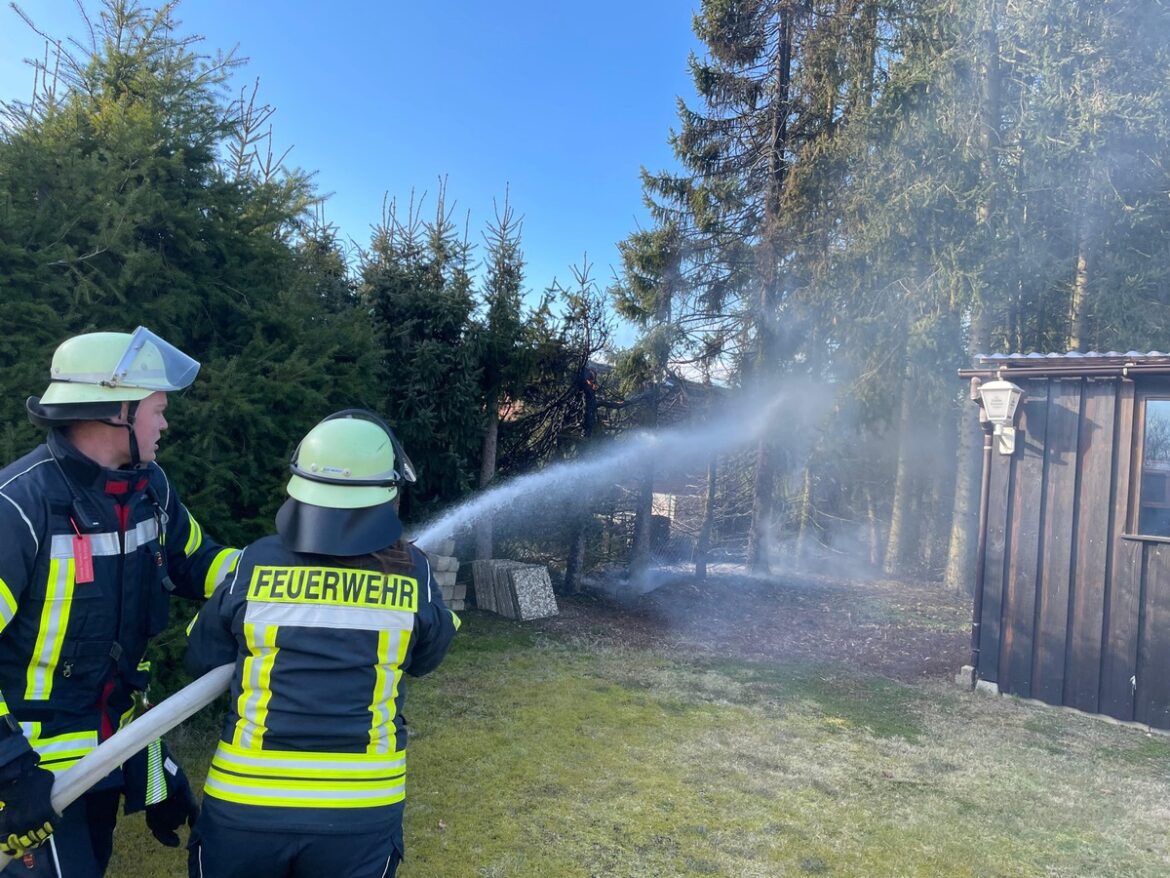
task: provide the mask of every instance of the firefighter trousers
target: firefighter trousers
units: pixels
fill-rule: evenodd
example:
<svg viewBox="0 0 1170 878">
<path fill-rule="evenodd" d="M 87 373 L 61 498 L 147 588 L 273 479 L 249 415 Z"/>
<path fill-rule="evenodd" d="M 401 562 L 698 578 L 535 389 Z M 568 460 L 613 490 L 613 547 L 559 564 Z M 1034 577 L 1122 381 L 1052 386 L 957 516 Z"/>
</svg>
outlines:
<svg viewBox="0 0 1170 878">
<path fill-rule="evenodd" d="M 189 847 L 189 878 L 320 878 L 327 875 L 336 878 L 393 878 L 401 859 L 399 833 L 384 830 L 357 833 L 319 834 L 300 832 L 274 832 L 229 827 L 204 811 L 192 835 Z"/>
</svg>

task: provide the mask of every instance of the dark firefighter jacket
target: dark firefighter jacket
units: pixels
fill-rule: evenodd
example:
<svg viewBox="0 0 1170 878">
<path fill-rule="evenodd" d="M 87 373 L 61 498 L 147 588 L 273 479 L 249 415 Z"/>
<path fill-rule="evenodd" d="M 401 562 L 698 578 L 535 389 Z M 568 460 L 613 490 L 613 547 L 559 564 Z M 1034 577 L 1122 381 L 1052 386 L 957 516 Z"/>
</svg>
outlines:
<svg viewBox="0 0 1170 878">
<path fill-rule="evenodd" d="M 188 667 L 197 674 L 234 661 L 229 710 L 204 788 L 205 808 L 233 826 L 252 829 L 313 832 L 360 831 L 384 827 L 400 814 L 405 794 L 405 732 L 402 673 L 420 676 L 434 669 L 444 658 L 460 621 L 444 604 L 424 553 L 411 545 L 412 569 L 405 575 L 347 566 L 333 558 L 291 552 L 273 535 L 246 547 L 235 572 L 200 613 L 190 631 Z"/>
<path fill-rule="evenodd" d="M 147 667 L 141 663 L 148 639 L 166 627 L 170 593 L 201 599 L 209 595 L 239 553 L 207 539 L 156 463 L 136 470 L 108 470 L 78 452 L 59 431 L 50 432 L 47 442 L 0 471 L 0 768 L 33 747 L 41 754 L 41 765 L 57 772 L 74 763 L 130 718 L 134 693 L 147 685 Z"/>
</svg>

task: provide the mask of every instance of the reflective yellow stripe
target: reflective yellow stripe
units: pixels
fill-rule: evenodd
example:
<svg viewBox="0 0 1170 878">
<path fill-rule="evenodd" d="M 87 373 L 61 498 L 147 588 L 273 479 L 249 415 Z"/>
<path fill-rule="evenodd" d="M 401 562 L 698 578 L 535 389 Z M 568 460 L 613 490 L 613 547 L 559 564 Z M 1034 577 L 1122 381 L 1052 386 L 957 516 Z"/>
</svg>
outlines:
<svg viewBox="0 0 1170 878">
<path fill-rule="evenodd" d="M 410 631 L 381 631 L 378 636 L 377 656 L 379 661 L 375 668 L 375 682 L 372 702 L 369 708 L 372 716 L 367 753 L 387 753 L 392 751 L 396 743 L 392 722 L 396 711 L 396 700 L 401 673 L 400 668 L 404 661 L 410 637 Z M 396 639 L 396 647 L 391 650 L 391 638 Z"/>
<path fill-rule="evenodd" d="M 4 629 L 11 620 L 15 614 L 17 609 L 17 603 L 15 598 L 6 582 L 0 577 L 0 632 Z"/>
<path fill-rule="evenodd" d="M 396 668 L 390 666 L 390 631 L 382 631 L 378 633 L 377 654 L 378 661 L 375 667 L 375 681 L 369 710 L 372 716 L 367 753 L 377 753 L 385 738 L 383 730 L 385 723 L 389 721 L 392 706 L 387 703 L 386 694 L 391 687 L 388 682 L 393 679 Z"/>
<path fill-rule="evenodd" d="M 340 606 L 416 613 L 419 606 L 419 586 L 416 578 L 370 570 L 322 567 L 261 565 L 254 568 L 248 587 L 248 601 L 291 605 Z"/>
<path fill-rule="evenodd" d="M 0 577 L 0 631 L 4 630 L 15 614 L 17 607 L 16 600 L 6 582 Z M 2 693 L 0 693 L 0 717 L 7 715 L 11 712 Z"/>
<path fill-rule="evenodd" d="M 158 523 L 153 517 L 137 523 L 134 528 L 124 533 L 118 531 L 87 534 L 91 556 L 96 557 L 118 556 L 124 554 L 131 554 L 160 535 Z M 50 545 L 50 557 L 64 559 L 74 557 L 74 535 L 66 533 L 53 535 Z"/>
<path fill-rule="evenodd" d="M 188 510 L 189 530 L 188 539 L 183 551 L 184 555 L 189 557 L 200 547 L 202 540 L 202 534 L 201 527 Z"/>
<path fill-rule="evenodd" d="M 253 625 L 245 623 L 243 627 L 246 644 L 250 654 L 244 660 L 240 695 L 237 702 L 237 710 L 239 717 L 233 737 L 233 743 L 237 746 L 253 749 L 260 748 L 266 728 L 268 704 L 271 697 L 270 680 L 272 670 L 278 651 L 276 644 L 277 627 Z"/>
<path fill-rule="evenodd" d="M 460 630 L 461 624 L 461 620 L 459 616 L 452 610 L 447 610 L 451 615 L 456 631 Z"/>
<path fill-rule="evenodd" d="M 70 733 L 49 737 L 41 737 L 41 723 L 20 723 L 22 729 L 31 746 L 40 754 L 42 766 L 52 771 L 57 772 L 65 770 L 98 746 L 98 735 L 96 730 Z"/>
<path fill-rule="evenodd" d="M 157 804 L 167 799 L 167 786 L 164 771 L 161 739 L 156 739 L 146 746 L 147 768 L 146 787 L 144 799 L 144 804 L 148 806 Z"/>
<path fill-rule="evenodd" d="M 279 750 L 273 749 L 244 749 L 220 740 L 213 761 L 223 771 L 240 775 L 252 775 L 286 779 L 325 779 L 340 783 L 397 778 L 405 769 L 405 750 L 374 756 L 363 753 L 343 753 L 328 751 Z"/>
<path fill-rule="evenodd" d="M 366 808 L 394 804 L 405 797 L 405 753 L 400 751 L 373 760 L 365 754 L 287 751 L 243 750 L 221 740 L 204 785 L 205 793 L 224 800 L 245 804 L 284 807 Z"/>
<path fill-rule="evenodd" d="M 53 675 L 60 658 L 60 654 L 69 620 L 74 587 L 74 560 L 70 559 L 51 559 L 49 566 L 46 599 L 42 610 L 37 638 L 26 676 L 27 682 L 25 700 L 45 700 L 50 697 L 53 683 Z"/>
<path fill-rule="evenodd" d="M 389 629 L 411 631 L 416 618 L 413 612 L 383 609 L 371 609 L 349 606 L 283 603 L 249 599 L 246 606 L 245 623 L 347 630 L 363 630 L 377 632 Z"/>
<path fill-rule="evenodd" d="M 401 782 L 383 787 L 364 790 L 357 788 L 337 789 L 332 785 L 307 785 L 305 781 L 269 781 L 260 785 L 250 779 L 245 781 L 220 771 L 213 766 L 209 771 L 204 786 L 204 793 L 215 798 L 241 804 L 270 807 L 363 808 L 392 805 L 405 799 L 405 783 Z"/>
<path fill-rule="evenodd" d="M 236 567 L 240 553 L 237 549 L 225 548 L 216 555 L 208 569 L 204 584 L 204 596 L 209 599 L 218 585 Z"/>
</svg>

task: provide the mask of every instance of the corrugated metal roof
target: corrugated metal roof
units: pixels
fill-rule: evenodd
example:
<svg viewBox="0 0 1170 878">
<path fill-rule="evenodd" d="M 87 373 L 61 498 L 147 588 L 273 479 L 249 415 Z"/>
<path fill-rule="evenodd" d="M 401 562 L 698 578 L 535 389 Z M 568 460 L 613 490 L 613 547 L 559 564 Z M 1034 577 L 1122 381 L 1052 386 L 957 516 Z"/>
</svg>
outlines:
<svg viewBox="0 0 1170 878">
<path fill-rule="evenodd" d="M 975 359 L 977 364 L 1022 367 L 1041 367 L 1063 365 L 1067 366 L 1082 365 L 1160 364 L 1170 364 L 1170 354 L 1157 351 L 1140 352 L 1136 351 L 1120 352 L 1115 351 L 1103 352 L 1092 351 L 1088 352 L 1069 351 L 1064 353 L 1044 353 L 976 354 Z"/>
<path fill-rule="evenodd" d="M 1021 360 L 1030 361 L 1041 360 L 1050 361 L 1054 359 L 1114 359 L 1135 360 L 1164 359 L 1170 357 L 1170 354 L 1154 351 L 1144 352 L 1130 351 L 1123 353 L 1115 351 L 1105 352 L 1092 351 L 1088 352 L 1069 351 L 1064 353 L 1051 352 L 1047 353 L 1034 352 L 1026 354 L 1020 353 L 998 354 L 976 354 L 976 360 Z"/>
</svg>

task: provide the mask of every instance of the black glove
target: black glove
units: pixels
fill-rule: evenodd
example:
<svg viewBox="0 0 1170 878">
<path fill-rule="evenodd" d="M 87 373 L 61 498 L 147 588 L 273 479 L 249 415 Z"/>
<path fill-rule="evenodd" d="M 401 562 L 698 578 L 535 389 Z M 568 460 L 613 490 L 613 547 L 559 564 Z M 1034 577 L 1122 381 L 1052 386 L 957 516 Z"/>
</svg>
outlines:
<svg viewBox="0 0 1170 878">
<path fill-rule="evenodd" d="M 0 785 L 0 851 L 12 857 L 20 856 L 47 840 L 53 830 L 52 821 L 58 817 L 51 804 L 51 795 L 54 779 L 53 773 L 39 766 L 39 756 L 33 751 L 20 756 L 18 761 L 7 766 L 16 772 L 16 776 Z"/>
<path fill-rule="evenodd" d="M 185 821 L 192 828 L 198 816 L 198 806 L 186 776 L 170 754 L 161 739 L 157 739 L 122 765 L 125 782 L 125 813 L 129 814 L 145 808 L 147 826 L 159 842 L 170 847 L 179 847 L 180 838 L 176 831 Z"/>
<path fill-rule="evenodd" d="M 159 842 L 170 847 L 179 847 L 181 839 L 176 831 L 185 821 L 189 829 L 194 826 L 199 815 L 198 803 L 181 769 L 175 764 L 178 777 L 181 781 L 181 788 L 176 788 L 161 803 L 146 806 L 146 822 L 148 827 Z"/>
</svg>

